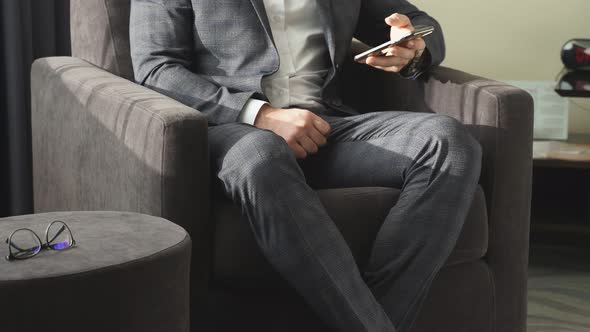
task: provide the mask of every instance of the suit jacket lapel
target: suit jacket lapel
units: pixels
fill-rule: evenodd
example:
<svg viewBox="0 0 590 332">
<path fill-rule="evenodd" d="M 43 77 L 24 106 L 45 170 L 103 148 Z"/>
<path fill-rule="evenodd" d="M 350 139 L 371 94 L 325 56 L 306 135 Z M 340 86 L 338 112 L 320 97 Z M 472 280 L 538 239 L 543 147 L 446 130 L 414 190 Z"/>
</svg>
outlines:
<svg viewBox="0 0 590 332">
<path fill-rule="evenodd" d="M 274 40 L 272 36 L 272 32 L 270 26 L 267 13 L 266 12 L 263 0 L 250 0 L 268 36 L 274 43 Z"/>
<path fill-rule="evenodd" d="M 335 63 L 335 59 L 337 46 L 336 37 L 334 33 L 335 29 L 333 13 L 332 6 L 332 0 L 316 0 L 318 5 L 321 22 L 325 37 L 328 47 L 331 59 L 333 64 Z"/>
</svg>

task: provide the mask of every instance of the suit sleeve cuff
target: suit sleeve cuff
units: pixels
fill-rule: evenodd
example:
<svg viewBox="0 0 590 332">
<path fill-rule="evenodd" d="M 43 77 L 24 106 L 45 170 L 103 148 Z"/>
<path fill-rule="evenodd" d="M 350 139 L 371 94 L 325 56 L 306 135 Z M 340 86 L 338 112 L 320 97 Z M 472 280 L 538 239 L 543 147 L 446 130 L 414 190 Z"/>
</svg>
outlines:
<svg viewBox="0 0 590 332">
<path fill-rule="evenodd" d="M 244 123 L 248 124 L 253 125 L 260 110 L 264 105 L 268 104 L 268 102 L 252 98 L 247 101 L 242 110 L 238 118 L 238 122 Z"/>
</svg>

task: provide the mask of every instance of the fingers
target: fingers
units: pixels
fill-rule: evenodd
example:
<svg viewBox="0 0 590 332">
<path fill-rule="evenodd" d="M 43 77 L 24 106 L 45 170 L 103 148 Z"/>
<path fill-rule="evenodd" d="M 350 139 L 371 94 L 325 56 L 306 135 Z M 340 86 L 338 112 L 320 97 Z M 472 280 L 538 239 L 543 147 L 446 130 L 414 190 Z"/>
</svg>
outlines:
<svg viewBox="0 0 590 332">
<path fill-rule="evenodd" d="M 309 155 L 316 154 L 321 146 L 324 146 L 327 142 L 327 136 L 331 130 L 330 125 L 324 120 L 315 114 L 311 113 L 313 124 L 314 125 L 309 128 L 301 136 L 297 138 L 297 143 L 306 151 L 306 156 Z"/>
<path fill-rule="evenodd" d="M 395 13 L 385 19 L 386 24 L 391 25 L 390 38 L 392 40 L 398 40 L 406 36 L 415 30 L 409 18 L 403 14 Z"/>
<path fill-rule="evenodd" d="M 398 57 L 403 59 L 410 60 L 415 56 L 415 50 L 400 46 L 395 46 L 387 49 L 385 55 L 390 56 Z"/>
<path fill-rule="evenodd" d="M 327 144 L 327 138 L 317 130 L 314 128 L 309 131 L 309 138 L 319 147 L 321 147 Z"/>
<path fill-rule="evenodd" d="M 317 153 L 319 149 L 319 148 L 315 142 L 308 136 L 304 136 L 299 138 L 298 137 L 298 142 L 301 147 L 305 150 L 308 155 Z"/>
<path fill-rule="evenodd" d="M 388 72 L 391 72 L 398 73 L 402 70 L 404 66 L 391 66 L 387 67 L 372 65 L 372 67 Z"/>
<path fill-rule="evenodd" d="M 310 155 L 318 152 L 320 147 L 327 143 L 327 136 L 331 130 L 331 126 L 325 120 L 313 113 L 307 110 L 293 108 L 295 109 L 279 109 L 270 127 L 265 129 L 270 129 L 278 135 L 284 138 L 290 148 L 298 159 L 305 159 Z"/>
<path fill-rule="evenodd" d="M 299 159 L 305 159 L 307 156 L 308 155 L 306 151 L 299 143 L 295 142 L 288 144 L 290 149 L 292 150 L 295 155 L 296 158 Z"/>
<path fill-rule="evenodd" d="M 314 117 L 313 122 L 314 127 L 324 136 L 328 136 L 331 131 L 331 127 L 330 124 L 317 115 L 313 114 Z"/>
<path fill-rule="evenodd" d="M 426 44 L 424 40 L 421 38 L 417 38 L 404 43 L 406 44 L 402 46 L 404 46 L 408 49 L 413 50 L 422 50 L 426 48 Z"/>
<path fill-rule="evenodd" d="M 401 58 L 393 56 L 372 56 L 367 58 L 366 63 L 371 66 L 376 67 L 402 67 L 406 65 L 409 61 L 406 59 Z"/>
<path fill-rule="evenodd" d="M 366 64 L 385 71 L 392 72 L 398 72 L 409 63 L 413 60 L 416 55 L 417 50 L 423 50 L 426 46 L 423 39 L 418 38 L 402 44 L 388 48 L 383 56 L 369 56 L 365 61 Z"/>
<path fill-rule="evenodd" d="M 396 27 L 404 27 L 411 26 L 411 23 L 409 18 L 405 15 L 397 13 L 394 13 L 386 18 L 385 21 L 389 26 Z"/>
<path fill-rule="evenodd" d="M 397 52 L 388 52 L 388 56 L 371 56 L 366 59 L 366 64 L 382 70 L 393 72 L 398 72 L 412 60 L 416 51 L 405 49 L 404 48 L 403 52 L 395 51 Z M 394 53 L 401 54 L 401 56 L 394 55 L 396 54 Z M 394 49 L 400 49 L 402 48 L 396 47 Z"/>
</svg>

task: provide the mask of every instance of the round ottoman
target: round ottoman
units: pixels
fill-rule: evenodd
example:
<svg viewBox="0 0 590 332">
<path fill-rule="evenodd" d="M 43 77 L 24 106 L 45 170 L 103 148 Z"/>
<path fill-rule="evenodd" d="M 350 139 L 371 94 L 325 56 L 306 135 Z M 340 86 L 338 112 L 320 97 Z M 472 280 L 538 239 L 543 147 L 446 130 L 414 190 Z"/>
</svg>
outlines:
<svg viewBox="0 0 590 332">
<path fill-rule="evenodd" d="M 164 219 L 139 214 L 115 212 L 65 212 L 30 215 L 0 219 L 0 312 L 1 318 L 0 331 L 90 331 L 166 332 L 189 331 L 189 273 L 191 241 L 184 229 Z M 45 227 L 54 220 L 64 221 L 69 227 L 76 242 L 75 247 L 63 251 L 43 250 L 36 256 L 25 260 L 9 261 L 4 258 L 10 251 L 5 241 L 12 231 L 22 228 L 30 228 L 44 241 Z"/>
</svg>

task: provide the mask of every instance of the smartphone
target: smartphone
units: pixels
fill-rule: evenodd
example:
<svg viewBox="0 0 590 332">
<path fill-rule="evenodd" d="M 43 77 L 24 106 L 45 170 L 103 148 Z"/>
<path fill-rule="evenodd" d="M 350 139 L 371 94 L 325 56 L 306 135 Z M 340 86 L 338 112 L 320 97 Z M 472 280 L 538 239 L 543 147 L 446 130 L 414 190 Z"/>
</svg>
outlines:
<svg viewBox="0 0 590 332">
<path fill-rule="evenodd" d="M 403 37 L 397 40 L 392 40 L 370 49 L 364 52 L 359 54 L 354 57 L 354 61 L 359 62 L 363 62 L 368 56 L 375 55 L 380 55 L 382 51 L 392 46 L 397 45 L 416 38 L 421 38 L 430 34 L 434 31 L 434 26 L 419 26 L 421 27 L 416 27 L 414 31 Z"/>
</svg>

